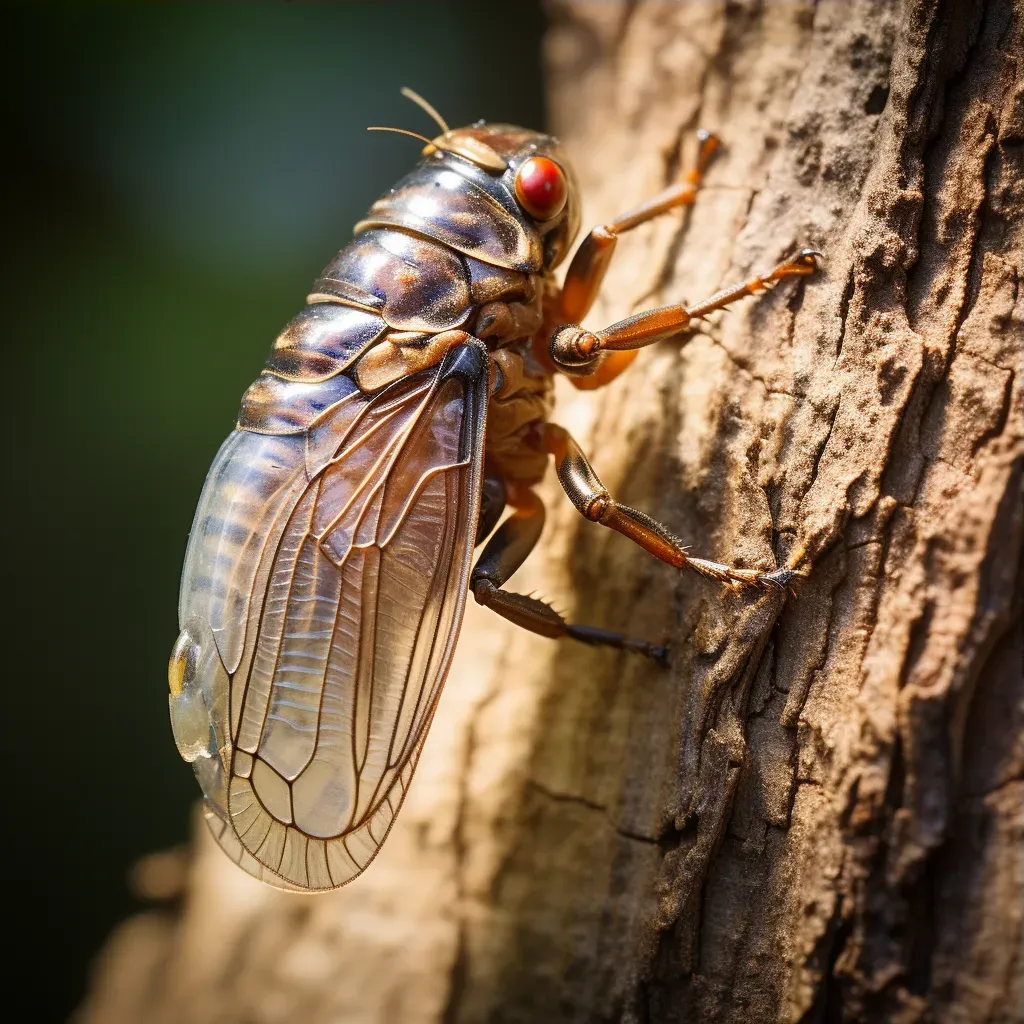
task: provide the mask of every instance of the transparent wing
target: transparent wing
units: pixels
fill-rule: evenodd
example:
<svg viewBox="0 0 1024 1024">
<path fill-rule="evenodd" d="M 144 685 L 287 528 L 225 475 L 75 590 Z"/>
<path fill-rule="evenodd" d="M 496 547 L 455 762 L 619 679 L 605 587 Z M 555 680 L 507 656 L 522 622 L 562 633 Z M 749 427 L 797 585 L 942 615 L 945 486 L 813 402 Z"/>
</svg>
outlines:
<svg viewBox="0 0 1024 1024">
<path fill-rule="evenodd" d="M 230 682 L 230 748 L 225 809 L 208 800 L 210 825 L 221 844 L 246 870 L 272 884 L 303 890 L 335 888 L 361 873 L 379 849 L 404 798 L 451 659 L 464 607 L 478 507 L 486 394 L 486 355 L 471 345 L 452 353 L 439 368 L 395 384 L 352 414 L 350 405 L 328 413 L 306 434 L 307 460 L 315 469 L 253 577 L 261 592 L 252 594 L 240 660 Z"/>
</svg>

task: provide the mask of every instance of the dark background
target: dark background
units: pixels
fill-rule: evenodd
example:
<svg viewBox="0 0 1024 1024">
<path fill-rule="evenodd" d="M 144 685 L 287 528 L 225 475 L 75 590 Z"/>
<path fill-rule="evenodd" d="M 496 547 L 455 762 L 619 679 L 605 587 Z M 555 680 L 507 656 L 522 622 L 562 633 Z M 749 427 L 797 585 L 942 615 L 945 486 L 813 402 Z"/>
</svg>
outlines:
<svg viewBox="0 0 1024 1024">
<path fill-rule="evenodd" d="M 3 503 L 5 853 L 8 986 L 32 993 L 29 1020 L 63 1020 L 80 998 L 91 959 L 114 924 L 135 908 L 125 879 L 138 856 L 184 842 L 198 788 L 174 747 L 167 719 L 166 659 L 175 636 L 178 578 L 191 518 L 209 463 L 232 424 L 241 393 L 258 372 L 275 334 L 299 307 L 316 273 L 347 240 L 357 217 L 419 157 L 415 141 L 363 131 L 373 123 L 433 133 L 431 121 L 397 92 L 404 83 L 424 93 L 454 126 L 485 117 L 542 127 L 541 10 L 533 2 L 237 7 L 7 8 L 0 50 L 0 102 L 3 106 L 3 306 L 6 499 Z"/>
</svg>

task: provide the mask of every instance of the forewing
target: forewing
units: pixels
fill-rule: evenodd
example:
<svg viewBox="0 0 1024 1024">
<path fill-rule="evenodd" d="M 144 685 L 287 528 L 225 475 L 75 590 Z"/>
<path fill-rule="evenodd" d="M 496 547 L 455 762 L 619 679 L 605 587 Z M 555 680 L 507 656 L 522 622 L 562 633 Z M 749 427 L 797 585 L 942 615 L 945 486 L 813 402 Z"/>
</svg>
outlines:
<svg viewBox="0 0 1024 1024">
<path fill-rule="evenodd" d="M 258 576 L 267 585 L 251 603 L 246 645 L 231 684 L 233 748 L 226 817 L 211 814 L 210 823 L 222 845 L 250 872 L 275 885 L 304 890 L 334 888 L 357 876 L 376 854 L 404 797 L 452 655 L 464 608 L 478 508 L 486 395 L 486 354 L 472 344 L 450 354 L 439 368 L 402 381 L 368 402 L 356 419 L 344 417 L 335 453 L 324 462 L 335 426 L 329 413 L 307 435 L 307 462 L 314 470 Z"/>
</svg>

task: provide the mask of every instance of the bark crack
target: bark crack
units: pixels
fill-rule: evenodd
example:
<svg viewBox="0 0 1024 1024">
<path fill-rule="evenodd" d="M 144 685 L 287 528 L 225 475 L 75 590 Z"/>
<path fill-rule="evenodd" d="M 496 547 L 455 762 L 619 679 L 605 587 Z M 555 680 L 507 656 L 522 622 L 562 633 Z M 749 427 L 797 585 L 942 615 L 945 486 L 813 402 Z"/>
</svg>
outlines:
<svg viewBox="0 0 1024 1024">
<path fill-rule="evenodd" d="M 779 387 L 775 387 L 768 383 L 767 379 L 759 375 L 747 364 L 733 353 L 728 347 L 709 330 L 696 332 L 698 336 L 705 338 L 722 351 L 736 369 L 763 387 L 766 393 L 788 397 L 796 402 L 805 401 L 807 396 L 799 392 L 791 392 Z"/>
<path fill-rule="evenodd" d="M 552 802 L 573 804 L 601 814 L 615 833 L 625 838 L 655 845 L 660 844 L 660 838 L 626 829 L 616 822 L 608 807 L 577 794 L 565 793 L 553 790 L 534 779 L 526 779 L 526 785 Z"/>
</svg>

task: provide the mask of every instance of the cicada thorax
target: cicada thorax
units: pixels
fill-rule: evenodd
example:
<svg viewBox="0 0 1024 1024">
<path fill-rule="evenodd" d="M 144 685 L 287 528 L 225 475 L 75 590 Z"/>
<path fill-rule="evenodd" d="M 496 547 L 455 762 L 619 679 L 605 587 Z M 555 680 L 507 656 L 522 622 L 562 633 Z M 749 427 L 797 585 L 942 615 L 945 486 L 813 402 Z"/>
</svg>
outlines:
<svg viewBox="0 0 1024 1024">
<path fill-rule="evenodd" d="M 544 262 L 543 240 L 537 226 L 522 210 L 504 179 L 461 158 L 439 153 L 420 164 L 383 197 L 373 204 L 366 217 L 355 226 L 357 232 L 380 227 L 395 228 L 434 240 L 449 249 L 489 265 L 528 274 L 540 273 Z"/>
<path fill-rule="evenodd" d="M 561 246 L 562 232 L 546 236 L 516 201 L 512 173 L 497 174 L 451 153 L 435 151 L 375 204 L 356 228 L 355 238 L 328 264 L 307 296 L 308 305 L 290 322 L 274 344 L 264 372 L 244 396 L 239 422 L 241 428 L 264 433 L 282 433 L 304 426 L 341 397 L 351 384 L 373 392 L 408 372 L 403 359 L 360 378 L 359 363 L 370 349 L 396 343 L 409 348 L 428 345 L 433 337 L 456 328 L 475 333 L 484 308 L 500 305 L 537 310 L 536 318 L 511 315 L 509 326 L 480 333 L 490 348 L 525 342 L 542 317 L 540 312 L 551 245 Z M 509 126 L 488 126 L 480 136 L 502 142 L 547 139 Z M 527 372 L 545 372 L 532 363 Z"/>
<path fill-rule="evenodd" d="M 352 242 L 338 253 L 317 279 L 307 299 L 309 304 L 285 329 L 275 343 L 263 375 L 245 397 L 240 422 L 250 429 L 273 429 L 273 420 L 282 417 L 292 422 L 311 412 L 320 393 L 333 400 L 335 387 L 318 387 L 342 373 L 359 382 L 356 364 L 369 348 L 399 334 L 403 345 L 423 344 L 432 336 L 460 327 L 472 332 L 480 307 L 492 302 L 534 302 L 543 265 L 543 243 L 535 225 L 524 214 L 502 182 L 464 160 L 441 154 L 424 162 L 370 209 Z M 494 336 L 488 344 L 506 343 L 512 339 Z M 376 376 L 371 391 L 389 381 Z"/>
</svg>

